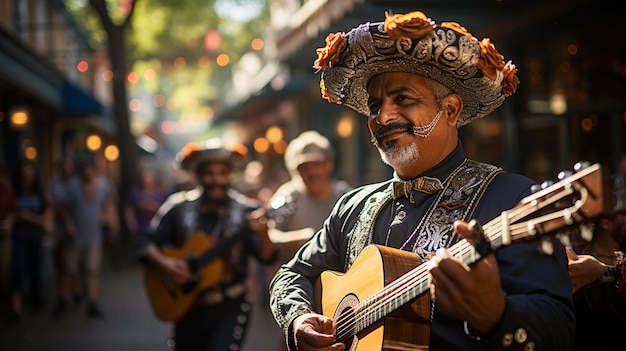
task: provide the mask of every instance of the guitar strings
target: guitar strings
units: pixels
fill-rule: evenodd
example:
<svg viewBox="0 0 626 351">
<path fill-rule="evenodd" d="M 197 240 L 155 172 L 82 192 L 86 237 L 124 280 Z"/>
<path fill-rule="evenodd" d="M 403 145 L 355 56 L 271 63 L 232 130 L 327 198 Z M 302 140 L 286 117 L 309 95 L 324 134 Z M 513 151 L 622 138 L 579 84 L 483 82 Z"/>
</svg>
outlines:
<svg viewBox="0 0 626 351">
<path fill-rule="evenodd" d="M 353 328 L 349 328 L 350 322 L 361 327 L 359 331 L 370 325 L 381 318 L 386 312 L 381 308 L 395 300 L 397 303 L 397 296 L 415 290 L 415 296 L 408 295 L 413 299 L 417 297 L 426 291 L 426 287 L 419 288 L 427 283 L 428 272 L 426 268 L 426 262 L 403 275 L 386 286 L 379 292 L 364 300 L 355 306 L 352 315 L 341 314 L 336 322 L 338 332 L 337 339 L 342 341 L 347 337 L 359 333 Z M 484 226 L 486 235 L 489 240 L 501 247 L 502 239 L 502 224 L 500 218 L 495 218 Z M 449 248 L 451 254 L 457 258 L 461 258 L 476 254 L 474 247 L 467 241 L 462 241 Z M 517 209 L 512 209 L 508 215 L 509 222 L 513 222 L 533 213 L 535 206 L 527 204 Z M 512 238 L 528 231 L 527 224 L 513 224 L 509 228 Z M 402 301 L 400 306 L 408 301 Z"/>
</svg>

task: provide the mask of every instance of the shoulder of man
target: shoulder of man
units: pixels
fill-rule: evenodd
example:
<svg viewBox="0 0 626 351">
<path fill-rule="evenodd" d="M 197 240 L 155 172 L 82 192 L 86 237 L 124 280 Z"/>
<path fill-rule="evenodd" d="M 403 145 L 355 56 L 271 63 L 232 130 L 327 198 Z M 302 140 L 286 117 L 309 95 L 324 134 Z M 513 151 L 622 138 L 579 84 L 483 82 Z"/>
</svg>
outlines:
<svg viewBox="0 0 626 351">
<path fill-rule="evenodd" d="M 175 192 L 167 196 L 165 200 L 159 208 L 158 213 L 163 214 L 169 211 L 173 208 L 185 202 L 200 200 L 201 192 L 198 188 L 194 188 L 194 189 Z"/>
<path fill-rule="evenodd" d="M 228 189 L 228 196 L 234 201 L 248 208 L 249 209 L 256 209 L 260 207 L 261 206 L 259 201 L 255 199 L 249 197 L 245 195 L 233 188 L 229 188 L 231 189 Z"/>
<path fill-rule="evenodd" d="M 506 172 L 497 175 L 491 182 L 486 190 L 482 199 L 494 206 L 504 209 L 508 209 L 515 206 L 525 197 L 532 194 L 531 187 L 538 182 L 526 176 L 515 173 L 506 173 Z"/>
</svg>

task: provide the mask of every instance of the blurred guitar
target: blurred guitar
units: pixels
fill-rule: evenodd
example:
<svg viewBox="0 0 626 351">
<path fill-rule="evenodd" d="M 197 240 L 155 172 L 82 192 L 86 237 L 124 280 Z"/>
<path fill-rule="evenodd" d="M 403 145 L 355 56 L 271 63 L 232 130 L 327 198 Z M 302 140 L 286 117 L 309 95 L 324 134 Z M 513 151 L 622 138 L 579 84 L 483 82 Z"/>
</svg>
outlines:
<svg viewBox="0 0 626 351">
<path fill-rule="evenodd" d="M 430 327 L 430 308 L 428 274 L 426 266 L 415 253 L 378 245 L 370 245 L 363 250 L 349 270 L 345 273 L 329 271 L 323 272 L 317 282 L 315 298 L 318 312 L 334 320 L 337 327 L 336 340 L 346 344 L 346 350 L 358 351 L 377 350 L 428 350 Z M 449 248 L 450 253 L 469 265 L 504 246 L 519 242 L 554 236 L 561 239 L 563 244 L 567 243 L 569 236 L 568 228 L 582 226 L 594 218 L 612 209 L 612 199 L 606 170 L 597 164 L 582 170 L 523 199 L 519 204 L 483 226 L 484 236 L 477 236 L 472 242 L 463 240 Z M 542 240 L 541 248 L 547 253 L 551 253 L 553 240 Z"/>
<path fill-rule="evenodd" d="M 191 272 L 191 278 L 184 284 L 176 284 L 164 271 L 157 267 L 149 264 L 144 265 L 143 274 L 144 285 L 152 310 L 161 321 L 178 321 L 187 313 L 201 293 L 221 282 L 224 264 L 220 257 L 232 244 L 241 239 L 243 231 L 226 239 L 217 241 L 202 233 L 197 233 L 190 236 L 180 248 L 163 247 L 160 251 L 164 256 L 186 260 Z M 261 209 L 252 213 L 259 221 L 264 222 L 271 218 L 277 218 L 288 214 L 294 210 L 295 204 L 287 199 L 279 208 Z"/>
</svg>

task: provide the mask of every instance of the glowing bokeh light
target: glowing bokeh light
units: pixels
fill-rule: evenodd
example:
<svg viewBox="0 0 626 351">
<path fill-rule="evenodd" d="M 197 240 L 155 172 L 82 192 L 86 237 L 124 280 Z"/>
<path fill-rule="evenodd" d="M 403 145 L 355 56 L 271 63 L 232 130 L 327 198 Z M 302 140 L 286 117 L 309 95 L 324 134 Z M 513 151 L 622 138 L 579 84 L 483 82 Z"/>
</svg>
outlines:
<svg viewBox="0 0 626 351">
<path fill-rule="evenodd" d="M 137 99 L 139 98 L 134 98 L 129 101 L 129 109 L 134 112 L 136 112 L 140 110 L 141 108 L 141 100 Z"/>
<path fill-rule="evenodd" d="M 353 118 L 349 115 L 345 116 L 344 116 L 338 121 L 337 126 L 337 132 L 339 136 L 343 138 L 347 138 L 351 136 L 353 133 L 354 127 Z"/>
<path fill-rule="evenodd" d="M 84 61 L 80 61 L 77 65 L 77 70 L 82 73 L 86 72 L 89 68 L 89 66 L 88 62 L 83 60 Z"/>
<path fill-rule="evenodd" d="M 173 133 L 175 129 L 174 122 L 170 120 L 166 120 L 161 123 L 161 131 L 165 134 L 171 134 Z"/>
<path fill-rule="evenodd" d="M 128 82 L 132 84 L 137 83 L 139 79 L 139 75 L 138 73 L 133 71 L 128 74 Z"/>
<path fill-rule="evenodd" d="M 113 145 L 108 145 L 104 150 L 104 154 L 105 158 L 109 161 L 114 161 L 118 159 L 119 155 L 119 150 L 117 146 Z"/>
<path fill-rule="evenodd" d="M 273 127 L 268 128 L 265 134 L 266 139 L 271 143 L 276 143 L 282 139 L 283 137 L 283 132 L 281 128 L 276 126 L 271 126 Z"/>
<path fill-rule="evenodd" d="M 150 81 L 156 78 L 156 72 L 154 69 L 150 68 L 144 72 L 144 78 L 149 81 Z"/>
<path fill-rule="evenodd" d="M 206 33 L 204 40 L 205 44 L 205 48 L 210 51 L 214 51 L 218 50 L 221 45 L 221 40 L 222 40 L 221 36 L 218 31 L 214 30 L 211 30 Z"/>
<path fill-rule="evenodd" d="M 28 146 L 24 151 L 24 155 L 27 159 L 32 160 L 36 159 L 38 154 L 37 149 L 33 146 Z"/>
<path fill-rule="evenodd" d="M 92 134 L 86 138 L 86 147 L 91 151 L 96 151 L 101 148 L 102 143 L 102 139 L 98 135 Z"/>
<path fill-rule="evenodd" d="M 268 151 L 270 144 L 268 140 L 262 137 L 259 137 L 254 141 L 253 146 L 256 152 L 260 153 L 264 153 Z"/>
<path fill-rule="evenodd" d="M 273 148 L 277 155 L 278 154 L 284 154 L 288 145 L 288 144 L 285 140 L 281 140 L 273 144 Z"/>
<path fill-rule="evenodd" d="M 223 67 L 228 65 L 230 60 L 229 56 L 226 54 L 221 54 L 216 57 L 216 62 L 219 66 Z"/>
<path fill-rule="evenodd" d="M 264 46 L 264 42 L 263 39 L 257 38 L 256 38 L 252 40 L 251 44 L 251 48 L 256 51 L 262 50 Z"/>
</svg>

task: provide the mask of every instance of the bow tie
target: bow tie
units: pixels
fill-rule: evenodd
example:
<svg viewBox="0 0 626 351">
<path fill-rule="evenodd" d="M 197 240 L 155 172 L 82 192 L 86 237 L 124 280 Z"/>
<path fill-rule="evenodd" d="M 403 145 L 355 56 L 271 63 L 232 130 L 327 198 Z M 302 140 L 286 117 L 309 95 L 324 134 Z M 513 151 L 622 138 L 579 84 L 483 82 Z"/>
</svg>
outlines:
<svg viewBox="0 0 626 351">
<path fill-rule="evenodd" d="M 405 196 L 409 199 L 411 203 L 415 203 L 412 191 L 415 190 L 428 194 L 432 194 L 444 188 L 440 180 L 436 178 L 426 177 L 421 177 L 416 179 L 405 181 L 401 180 L 393 182 L 394 199 L 398 199 L 400 197 Z"/>
</svg>

